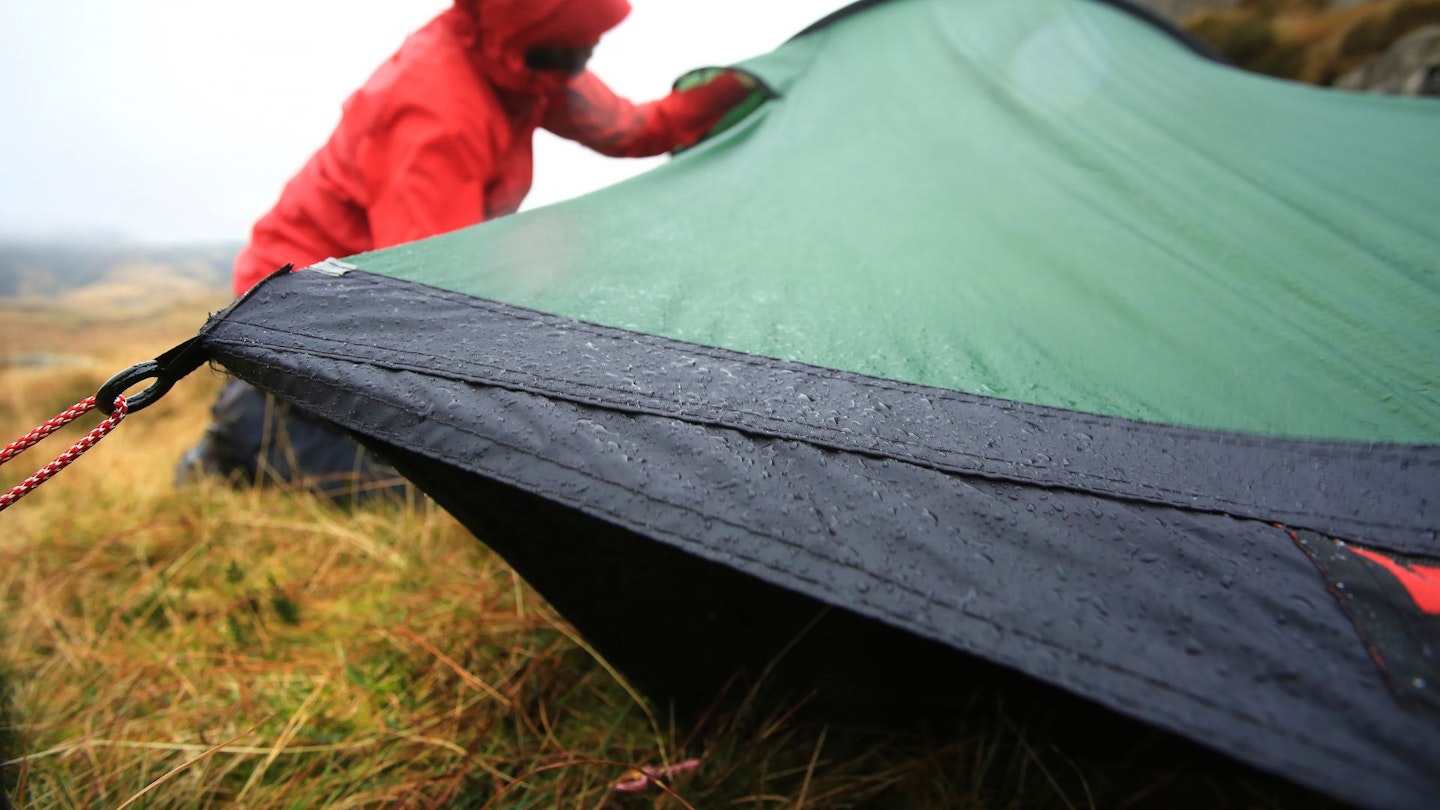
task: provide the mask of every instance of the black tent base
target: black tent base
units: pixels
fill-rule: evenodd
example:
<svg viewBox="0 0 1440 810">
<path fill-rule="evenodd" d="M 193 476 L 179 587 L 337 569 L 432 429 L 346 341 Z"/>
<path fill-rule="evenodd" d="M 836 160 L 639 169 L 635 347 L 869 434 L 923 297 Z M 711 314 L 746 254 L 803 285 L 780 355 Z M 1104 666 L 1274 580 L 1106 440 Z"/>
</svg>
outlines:
<svg viewBox="0 0 1440 810">
<path fill-rule="evenodd" d="M 725 691 L 742 700 L 759 688 L 771 701 L 807 703 L 816 714 L 852 722 L 889 724 L 903 718 L 920 719 L 960 708 L 964 691 L 954 679 L 962 653 L 753 578 L 524 492 L 477 477 L 467 476 L 461 491 L 454 486 L 454 470 L 413 455 L 396 455 L 392 449 L 386 456 L 512 566 L 643 692 L 684 719 L 696 717 Z"/>
<path fill-rule="evenodd" d="M 699 736 L 721 715 L 727 727 L 758 725 L 783 716 L 802 726 L 826 726 L 830 753 L 870 745 L 940 747 L 966 740 L 1011 751 L 1003 757 L 1030 756 L 1067 764 L 1051 786 L 1072 798 L 1090 795 L 1103 806 L 1212 808 L 1229 806 L 1340 807 L 1335 802 L 1004 667 L 699 558 L 515 488 L 475 476 L 456 477 L 452 467 L 393 447 L 378 447 L 385 457 L 501 556 L 671 721 Z"/>
</svg>

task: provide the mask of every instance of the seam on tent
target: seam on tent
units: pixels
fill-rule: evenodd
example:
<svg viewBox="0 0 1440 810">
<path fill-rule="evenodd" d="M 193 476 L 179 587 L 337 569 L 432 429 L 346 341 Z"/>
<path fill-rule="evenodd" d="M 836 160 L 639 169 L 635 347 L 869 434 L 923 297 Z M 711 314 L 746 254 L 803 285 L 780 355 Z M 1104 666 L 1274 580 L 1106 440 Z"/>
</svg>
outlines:
<svg viewBox="0 0 1440 810">
<path fill-rule="evenodd" d="M 658 505 L 724 524 L 751 535 L 797 550 L 824 563 L 849 570 L 936 605 L 961 621 L 970 621 L 989 626 L 1004 634 L 1083 660 L 1090 666 L 1120 675 L 1220 712 L 1231 719 L 1275 734 L 1278 730 L 1263 721 L 1222 704 L 1215 703 L 1202 694 L 1181 689 L 1168 682 L 1092 656 L 1082 650 L 1062 645 L 1008 626 L 996 620 L 964 610 L 964 605 L 950 602 L 935 594 L 922 592 L 784 538 L 687 505 L 669 501 L 602 476 L 477 433 L 461 425 L 430 414 L 427 420 L 517 453 L 536 458 L 577 477 L 614 488 Z M 622 516 L 567 495 L 547 492 L 540 496 L 616 525 L 634 527 L 686 550 L 708 551 L 704 544 L 648 522 Z M 964 643 L 969 639 L 947 638 L 941 640 L 913 625 L 909 617 L 871 601 L 866 595 L 847 592 L 846 597 L 878 614 L 893 618 L 899 625 L 926 637 L 952 644 L 960 643 L 967 652 L 978 647 Z M 726 549 L 727 555 L 764 569 L 789 580 L 812 584 L 822 591 L 827 589 L 822 581 L 800 575 L 746 553 Z M 330 379 L 291 373 L 292 378 L 320 380 L 359 399 L 404 413 L 403 405 L 378 398 L 358 388 Z M 1279 735 L 1301 746 L 1337 759 L 1354 760 L 1353 753 L 1336 750 L 1311 737 L 1280 729 Z M 1153 717 L 1153 704 L 1130 699 L 1127 692 L 1119 689 L 1102 693 L 1109 702 L 1144 717 Z M 463 469 L 472 461 L 439 448 L 427 447 L 422 454 Z M 530 491 L 523 480 L 494 470 L 486 470 L 484 475 L 507 485 Z M 361 433 L 383 441 L 400 444 L 403 437 L 368 425 Z M 307 410 L 342 424 L 345 417 L 329 409 L 307 404 Z M 1388 768 L 1388 763 L 1373 760 L 1365 765 L 1380 771 Z M 696 555 L 717 564 L 724 563 L 703 553 Z M 1179 720 L 1179 713 L 1166 713 L 1165 718 Z M 1005 665 L 1023 670 L 1012 662 Z M 1079 682 L 1064 679 L 1069 685 Z"/>
<path fill-rule="evenodd" d="M 635 401 L 639 396 L 655 404 L 656 397 L 554 375 L 524 373 L 529 379 L 614 394 L 605 401 L 586 400 L 578 391 L 558 392 L 550 388 L 485 377 L 464 376 L 458 371 L 439 372 L 426 355 L 401 349 L 372 347 L 387 354 L 416 357 L 415 365 L 369 357 L 364 362 L 375 367 L 398 369 L 544 395 L 624 412 L 642 413 L 731 428 L 754 434 L 801 441 L 880 458 L 888 458 L 952 473 L 1079 491 L 1121 499 L 1160 503 L 1189 511 L 1216 512 L 1246 519 L 1278 520 L 1314 529 L 1307 513 L 1139 481 L 1039 465 L 1022 465 L 1013 460 L 951 448 L 908 442 L 898 438 L 874 437 L 874 443 L 857 443 L 858 433 L 707 402 L 702 407 L 718 414 L 738 416 L 737 424 L 688 412 L 683 408 L 646 407 Z M 992 406 L 1025 417 L 1036 430 L 1054 430 L 1047 425 L 1074 423 L 1117 428 L 1126 434 L 1160 433 L 1222 446 L 1263 447 L 1266 442 L 1232 434 L 1216 436 L 1183 428 L 1090 417 L 1082 414 L 1036 412 L 1039 407 L 1021 403 L 1005 404 L 928 388 L 923 396 L 964 405 Z M 607 340 L 620 339 L 618 330 L 555 316 L 545 316 L 467 297 L 462 303 L 513 320 L 560 326 Z M 759 358 L 658 338 L 691 353 L 759 368 L 775 368 Z M 1324 446 L 1315 454 L 1322 458 L 1399 461 L 1414 464 L 1415 460 L 1399 453 L 1351 451 Z M 1323 513 L 1326 518 L 1378 529 L 1423 533 L 1434 531 L 1429 526 Z M 231 315 L 230 322 L 306 340 L 352 347 L 356 344 L 268 325 L 252 324 Z M 898 393 L 910 393 L 901 386 L 846 374 L 846 383 Z M 821 380 L 822 370 L 785 361 L 786 372 Z M 455 364 L 506 372 L 503 368 L 469 359 L 446 357 Z M 973 459 L 1008 468 L 1004 472 L 959 464 L 955 459 Z M 354 350 L 343 352 L 307 351 L 316 355 L 356 362 Z M 1343 534 L 1356 541 L 1375 543 L 1375 539 L 1325 527 L 1317 530 Z M 421 285 L 420 293 L 453 302 L 454 298 L 438 295 Z M 1440 460 L 1418 461 L 1423 467 L 1440 469 Z M 1434 553 L 1411 546 L 1403 546 L 1407 553 Z M 1125 485 L 1132 491 L 1118 490 L 1106 485 Z M 743 416 L 769 424 L 747 423 Z M 1201 498 L 1213 506 L 1195 504 Z"/>
<path fill-rule="evenodd" d="M 1185 511 L 1227 515 L 1239 519 L 1266 522 L 1281 519 L 1299 524 L 1309 524 L 1304 512 L 1174 489 L 1123 478 L 1111 478 L 1083 472 L 1064 472 L 1065 476 L 1082 479 L 1089 485 L 1078 483 L 1067 484 L 1021 474 L 1026 470 L 1057 470 L 1043 465 L 1020 465 L 1009 459 L 882 438 L 879 443 L 906 449 L 915 447 L 948 456 L 977 459 L 1018 469 L 1010 475 L 874 446 L 860 446 L 854 443 L 783 429 L 795 423 L 828 436 L 849 437 L 857 434 L 810 423 L 796 423 L 773 416 L 722 406 L 704 406 L 725 413 L 749 416 L 783 426 L 768 430 L 753 424 L 738 425 L 722 420 L 702 418 L 681 408 L 671 411 L 646 408 L 631 402 L 603 401 L 558 393 L 553 389 L 454 373 L 441 373 L 423 361 L 427 355 L 398 349 L 384 349 L 390 353 L 416 356 L 415 364 L 366 358 L 365 364 L 376 368 L 425 374 L 429 376 L 545 396 L 622 413 L 678 419 L 692 424 L 720 427 L 755 436 L 803 442 L 833 450 L 911 464 L 948 473 L 1033 486 L 1068 490 L 1121 500 L 1163 505 Z M 1399 524 L 1351 517 L 1347 519 L 1378 528 L 1420 532 L 1428 531 L 1424 525 Z M 533 378 L 561 383 L 569 386 L 621 393 L 621 390 L 562 378 L 527 374 Z M 306 349 L 309 355 L 353 363 L 357 361 L 353 354 Z M 335 344 L 353 345 L 305 333 L 266 327 L 257 328 Z M 1204 498 L 1220 506 L 1236 507 L 1236 512 L 1198 506 L 1186 499 Z M 1107 488 L 1101 484 L 1121 484 L 1156 494 L 1148 499 L 1141 493 Z M 472 360 L 465 363 L 488 368 L 499 368 Z M 1358 542 L 1376 542 L 1362 537 L 1351 537 Z M 1131 433 L 1145 433 L 1141 429 L 1122 428 Z M 1265 514 L 1259 515 L 1239 513 L 1241 509 Z M 1429 462 L 1425 465 L 1440 468 L 1440 463 Z"/>
<path fill-rule="evenodd" d="M 838 439 L 831 440 L 782 427 L 767 429 L 756 425 L 739 425 L 685 413 L 682 408 L 671 411 L 644 408 L 631 402 L 601 402 L 560 394 L 552 390 L 485 378 L 436 373 L 434 367 L 418 361 L 415 365 L 366 359 L 371 367 L 414 372 L 447 379 L 546 396 L 609 410 L 683 420 L 692 424 L 722 427 L 757 436 L 799 441 L 840 451 L 901 462 L 955 474 L 1086 493 L 1121 500 L 1165 505 L 1186 511 L 1223 514 L 1239 519 L 1267 522 L 1279 519 L 1297 526 L 1311 526 L 1306 514 L 1289 509 L 1172 489 L 1125 479 L 1108 478 L 1084 472 L 1065 472 L 1065 476 L 1082 479 L 1087 483 L 1064 483 L 1022 474 L 1027 470 L 1055 470 L 1044 466 L 1022 466 L 1010 460 L 955 450 L 916 445 L 893 439 L 879 439 L 881 443 L 905 448 L 918 447 L 953 457 L 980 459 L 1016 469 L 1012 474 L 970 467 L 874 446 L 861 446 Z M 1374 528 L 1423 533 L 1430 530 L 1423 524 L 1403 524 L 1327 514 L 1330 519 L 1351 521 Z M 796 424 L 779 418 L 730 408 L 708 406 L 717 411 L 754 416 L 784 426 Z M 308 350 L 314 356 L 356 363 L 353 354 Z M 809 423 L 798 423 L 829 436 L 848 437 L 856 434 Z M 1088 482 L 1127 484 L 1136 489 L 1158 494 L 1146 498 L 1142 492 L 1123 491 Z M 1331 529 L 1324 530 L 1360 542 L 1377 544 L 1375 539 Z M 1202 507 L 1182 499 L 1205 498 L 1218 506 Z M 613 390 L 578 382 L 554 378 L 578 388 L 585 387 Z M 398 354 L 411 354 L 424 359 L 417 353 L 386 349 Z M 314 335 L 287 333 L 324 341 Z M 1127 432 L 1140 433 L 1145 431 L 1126 428 Z M 1379 541 L 1381 548 L 1393 545 Z M 1235 507 L 1235 511 L 1226 511 L 1225 506 Z M 1440 466 L 1430 461 L 1425 466 Z"/>
<path fill-rule="evenodd" d="M 1274 438 L 1089 414 L 1018 401 L 984 397 L 953 390 L 889 380 L 841 370 L 823 368 L 798 361 L 765 357 L 723 348 L 690 343 L 656 334 L 636 332 L 561 315 L 556 315 L 433 287 L 420 282 L 403 281 L 414 286 L 414 294 L 463 305 L 514 320 L 546 325 L 561 325 L 570 330 L 614 341 L 629 336 L 664 342 L 677 349 L 723 361 L 765 369 L 781 363 L 785 371 L 822 381 L 840 376 L 853 385 L 900 393 L 912 393 L 911 387 L 924 389 L 924 397 L 965 405 L 981 405 L 1050 421 L 1062 420 L 1086 425 L 1107 426 L 1129 423 L 1145 427 L 1124 428 L 1132 432 L 1158 432 L 1222 446 L 1263 447 L 1273 442 Z M 1333 457 L 1354 459 L 1411 460 L 1409 454 L 1393 449 L 1378 449 L 1375 444 L 1345 442 L 1357 446 L 1353 451 L 1327 444 L 1325 452 Z M 581 382 L 557 375 L 551 377 L 555 382 L 628 394 L 624 389 Z M 321 340 L 330 339 L 308 333 L 277 329 L 273 326 L 237 321 L 251 326 Z M 1436 447 L 1440 445 L 1380 443 L 1383 448 Z M 723 407 L 732 412 L 772 419 L 776 417 L 731 407 Z M 462 363 L 483 366 L 487 364 L 464 358 L 446 358 Z M 350 275 L 351 281 L 380 274 L 363 272 Z M 1306 439 L 1288 439 L 1297 443 L 1320 442 Z M 1440 459 L 1425 463 L 1440 469 Z M 383 349 L 423 356 L 417 352 Z M 1124 479 L 1108 479 L 1130 483 Z"/>
</svg>

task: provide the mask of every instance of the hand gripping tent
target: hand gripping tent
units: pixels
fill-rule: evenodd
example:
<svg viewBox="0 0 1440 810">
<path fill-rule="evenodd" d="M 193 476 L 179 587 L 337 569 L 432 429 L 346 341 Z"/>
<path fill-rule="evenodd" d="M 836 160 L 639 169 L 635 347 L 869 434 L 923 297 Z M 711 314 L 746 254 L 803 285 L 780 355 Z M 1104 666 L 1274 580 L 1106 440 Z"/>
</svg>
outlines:
<svg viewBox="0 0 1440 810">
<path fill-rule="evenodd" d="M 783 652 L 824 698 L 886 709 L 965 686 L 924 665 L 935 651 L 984 659 L 1354 803 L 1380 808 L 1429 807 L 1440 792 L 1440 177 L 1440 104 L 1299 87 L 1214 63 L 1134 8 L 1085 0 L 892 0 L 855 4 L 742 67 L 769 89 L 743 119 L 655 171 L 581 198 L 432 239 L 274 276 L 205 327 L 202 350 L 243 379 L 346 428 L 385 456 L 513 564 L 618 667 L 663 705 L 703 703 L 736 668 L 761 669 Z"/>
</svg>

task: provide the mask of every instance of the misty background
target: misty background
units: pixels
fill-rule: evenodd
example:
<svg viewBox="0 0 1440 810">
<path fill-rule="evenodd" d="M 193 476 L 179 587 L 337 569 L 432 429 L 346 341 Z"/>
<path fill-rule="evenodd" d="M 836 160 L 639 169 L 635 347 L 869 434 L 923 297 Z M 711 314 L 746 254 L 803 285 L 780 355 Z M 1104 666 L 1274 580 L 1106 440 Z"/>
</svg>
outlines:
<svg viewBox="0 0 1440 810">
<path fill-rule="evenodd" d="M 7 124 L 0 128 L 0 239 L 163 243 L 244 241 L 251 225 L 274 203 L 284 183 L 325 140 L 339 119 L 341 104 L 409 34 L 451 4 L 446 0 L 403 3 L 372 0 L 253 0 L 243 3 L 197 3 L 184 0 L 71 0 L 61 3 L 16 2 L 0 5 L 0 106 Z M 695 67 L 735 62 L 770 50 L 846 0 L 632 0 L 633 14 L 602 41 L 591 67 L 618 92 L 638 101 L 662 96 L 676 77 Z M 537 135 L 535 185 L 526 208 L 566 199 L 644 171 L 657 160 L 611 160 L 542 132 Z"/>
</svg>

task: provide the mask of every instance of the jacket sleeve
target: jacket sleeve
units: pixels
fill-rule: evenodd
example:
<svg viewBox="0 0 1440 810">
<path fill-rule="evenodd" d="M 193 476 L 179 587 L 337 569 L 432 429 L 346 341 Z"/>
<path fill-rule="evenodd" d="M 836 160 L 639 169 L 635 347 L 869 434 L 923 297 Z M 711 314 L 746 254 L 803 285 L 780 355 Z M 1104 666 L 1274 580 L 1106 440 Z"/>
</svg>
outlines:
<svg viewBox="0 0 1440 810">
<path fill-rule="evenodd" d="M 733 72 L 724 72 L 709 82 L 684 90 L 677 90 L 660 100 L 638 105 L 618 96 L 594 74 L 586 71 L 569 83 L 562 101 L 547 110 L 543 126 L 558 136 L 576 141 L 603 154 L 615 157 L 644 157 L 662 154 L 677 147 L 692 145 L 714 126 L 733 106 L 746 98 L 751 91 Z"/>
<path fill-rule="evenodd" d="M 433 236 L 481 222 L 485 217 L 485 182 L 493 157 L 482 138 L 449 124 L 435 111 L 414 106 L 398 111 L 386 127 L 370 139 L 358 156 L 365 191 L 364 207 L 375 249 Z"/>
</svg>

